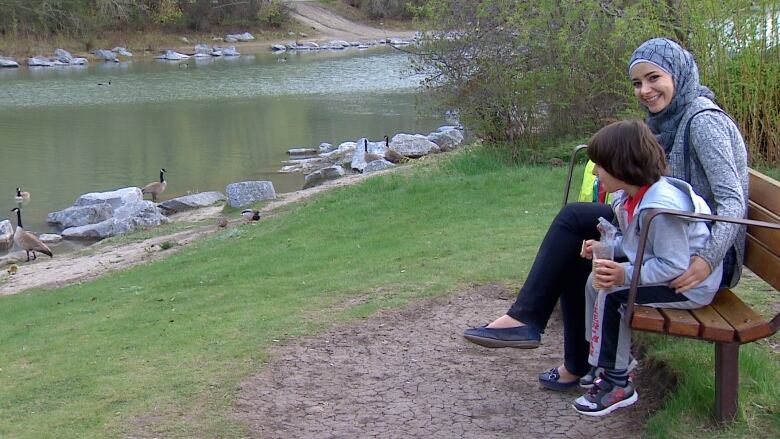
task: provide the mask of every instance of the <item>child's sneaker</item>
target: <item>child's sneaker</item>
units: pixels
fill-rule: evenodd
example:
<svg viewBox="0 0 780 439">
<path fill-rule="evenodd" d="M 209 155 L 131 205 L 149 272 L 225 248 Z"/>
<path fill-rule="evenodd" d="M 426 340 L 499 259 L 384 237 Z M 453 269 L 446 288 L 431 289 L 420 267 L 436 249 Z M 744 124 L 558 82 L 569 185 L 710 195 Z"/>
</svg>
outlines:
<svg viewBox="0 0 780 439">
<path fill-rule="evenodd" d="M 603 416 L 608 414 L 619 408 L 629 406 L 635 403 L 638 399 L 638 394 L 635 390 L 632 382 L 628 381 L 625 387 L 621 387 L 613 384 L 603 379 L 599 378 L 594 383 L 593 387 L 584 395 L 576 399 L 572 405 L 577 412 L 589 416 Z"/>
<path fill-rule="evenodd" d="M 595 380 L 603 376 L 604 369 L 600 367 L 591 367 L 590 371 L 579 380 L 580 387 L 588 389 L 592 388 Z M 627 371 L 633 379 L 632 373 L 638 365 L 638 361 L 631 355 L 629 359 L 630 360 Z"/>
</svg>

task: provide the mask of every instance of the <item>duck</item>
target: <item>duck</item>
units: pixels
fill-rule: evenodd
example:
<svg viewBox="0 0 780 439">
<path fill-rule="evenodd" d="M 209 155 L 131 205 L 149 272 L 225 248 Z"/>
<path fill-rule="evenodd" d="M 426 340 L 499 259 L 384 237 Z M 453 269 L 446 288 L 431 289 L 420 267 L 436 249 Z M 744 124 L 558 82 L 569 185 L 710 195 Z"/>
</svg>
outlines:
<svg viewBox="0 0 780 439">
<path fill-rule="evenodd" d="M 33 260 L 37 259 L 36 251 L 47 255 L 53 258 L 53 254 L 50 249 L 33 234 L 23 229 L 21 214 L 21 210 L 17 207 L 10 210 L 17 213 L 17 226 L 14 235 L 14 242 L 25 250 L 27 258 L 26 262 L 30 261 L 30 255 L 32 252 L 32 258 Z"/>
<path fill-rule="evenodd" d="M 385 159 L 390 162 L 395 164 L 404 163 L 410 160 L 409 159 L 396 151 L 390 148 L 389 143 L 389 139 L 387 135 L 384 136 L 386 150 L 385 155 Z"/>
<path fill-rule="evenodd" d="M 252 222 L 253 221 L 259 221 L 260 217 L 260 213 L 258 210 L 252 209 L 245 209 L 241 212 L 241 216 L 245 219 L 247 224 Z"/>
<path fill-rule="evenodd" d="M 166 189 L 167 183 L 164 178 L 164 174 L 168 171 L 164 168 L 160 168 L 160 182 L 152 182 L 148 184 L 142 188 L 142 194 L 152 194 L 152 201 L 155 202 L 157 201 L 157 197 Z"/>
<path fill-rule="evenodd" d="M 365 162 L 368 163 L 372 161 L 378 160 L 382 158 L 380 155 L 373 153 L 369 153 L 368 150 L 368 140 L 364 139 Z"/>
<path fill-rule="evenodd" d="M 26 202 L 30 200 L 30 193 L 25 191 L 21 191 L 21 190 L 18 186 L 16 189 L 16 195 L 14 198 L 17 203 Z"/>
</svg>

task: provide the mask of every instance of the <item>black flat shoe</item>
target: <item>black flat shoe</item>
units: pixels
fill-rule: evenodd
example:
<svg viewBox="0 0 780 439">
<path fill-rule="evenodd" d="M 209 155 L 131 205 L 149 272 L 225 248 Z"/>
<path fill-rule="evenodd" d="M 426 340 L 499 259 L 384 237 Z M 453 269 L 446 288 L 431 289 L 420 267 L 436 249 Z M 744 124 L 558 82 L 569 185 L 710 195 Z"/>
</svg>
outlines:
<svg viewBox="0 0 780 439">
<path fill-rule="evenodd" d="M 526 349 L 536 348 L 540 345 L 541 336 L 539 331 L 528 325 L 509 328 L 494 328 L 480 327 L 467 329 L 464 333 L 464 338 L 471 342 L 484 347 L 493 348 L 501 348 L 508 347 Z"/>
</svg>

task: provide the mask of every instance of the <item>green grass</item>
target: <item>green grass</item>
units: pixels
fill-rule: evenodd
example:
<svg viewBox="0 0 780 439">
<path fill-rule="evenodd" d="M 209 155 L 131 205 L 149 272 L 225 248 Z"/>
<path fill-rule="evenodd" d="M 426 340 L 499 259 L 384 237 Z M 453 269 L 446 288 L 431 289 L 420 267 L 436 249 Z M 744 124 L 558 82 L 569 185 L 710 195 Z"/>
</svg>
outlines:
<svg viewBox="0 0 780 439">
<path fill-rule="evenodd" d="M 738 420 L 727 428 L 717 428 L 712 424 L 711 415 L 714 402 L 714 348 L 712 344 L 671 337 L 643 334 L 641 340 L 647 351 L 646 355 L 663 362 L 678 376 L 678 387 L 661 411 L 655 414 L 647 426 L 648 437 L 659 438 L 681 438 L 700 437 L 704 430 L 708 438 L 716 439 L 737 438 L 768 439 L 780 436 L 780 362 L 780 351 L 777 346 L 780 339 L 777 335 L 761 341 L 743 345 L 740 349 L 740 379 Z M 745 274 L 735 290 L 744 301 L 751 304 L 762 316 L 772 318 L 779 309 L 777 292 L 754 275 Z"/>
<path fill-rule="evenodd" d="M 71 287 L 0 297 L 0 437 L 245 437 L 243 427 L 228 416 L 242 378 L 259 371 L 268 359 L 268 349 L 277 342 L 317 332 L 338 323 L 368 316 L 379 309 L 400 306 L 415 299 L 446 293 L 471 283 L 516 282 L 524 278 L 547 226 L 559 207 L 565 168 L 508 166 L 503 159 L 485 150 L 472 150 L 428 161 L 408 172 L 374 177 L 357 186 L 338 189 L 300 203 L 265 221 L 217 232 L 160 260 Z M 674 339 L 659 345 L 657 356 L 667 359 L 687 384 L 689 375 L 703 378 L 693 384 L 693 397 L 676 402 L 675 395 L 661 414 L 652 419 L 648 431 L 657 437 L 692 435 L 713 427 L 709 419 L 711 375 L 711 346 Z M 716 432 L 730 438 L 761 425 L 777 435 L 778 370 L 765 362 L 768 348 L 752 345 L 743 349 L 744 368 L 742 396 L 745 415 L 736 425 L 737 434 Z M 346 300 L 355 298 L 355 307 L 343 307 Z M 671 425 L 660 423 L 659 418 L 672 418 Z"/>
<path fill-rule="evenodd" d="M 159 262 L 133 268 L 87 283 L 50 291 L 37 291 L 1 298 L 0 388 L 4 389 L 0 410 L 0 437 L 30 437 L 56 435 L 62 437 L 98 437 L 128 435 L 242 437 L 242 427 L 224 416 L 232 404 L 236 385 L 248 374 L 259 370 L 273 341 L 312 333 L 347 319 L 365 316 L 380 308 L 398 306 L 416 298 L 440 294 L 472 282 L 516 281 L 535 253 L 541 235 L 557 209 L 562 170 L 506 167 L 488 155 L 465 153 L 440 162 L 427 161 L 408 176 L 392 175 L 373 178 L 358 186 L 342 189 L 303 203 L 277 218 L 219 232 Z M 336 312 L 327 309 L 357 295 L 363 298 L 359 307 Z"/>
</svg>

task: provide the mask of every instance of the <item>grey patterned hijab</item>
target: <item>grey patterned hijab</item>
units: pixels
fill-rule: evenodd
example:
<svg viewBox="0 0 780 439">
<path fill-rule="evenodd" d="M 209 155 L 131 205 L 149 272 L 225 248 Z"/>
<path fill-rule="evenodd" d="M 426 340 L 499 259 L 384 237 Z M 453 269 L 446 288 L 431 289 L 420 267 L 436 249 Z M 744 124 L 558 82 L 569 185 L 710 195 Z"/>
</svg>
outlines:
<svg viewBox="0 0 780 439">
<path fill-rule="evenodd" d="M 674 89 L 674 94 L 669 106 L 657 113 L 648 113 L 647 122 L 659 142 L 668 153 L 672 147 L 679 124 L 689 104 L 698 97 L 702 96 L 714 101 L 716 95 L 708 88 L 700 84 L 697 65 L 692 55 L 675 42 L 665 38 L 655 38 L 645 42 L 633 52 L 629 65 L 629 75 L 631 67 L 640 62 L 650 62 L 671 75 L 673 79 Z"/>
</svg>

